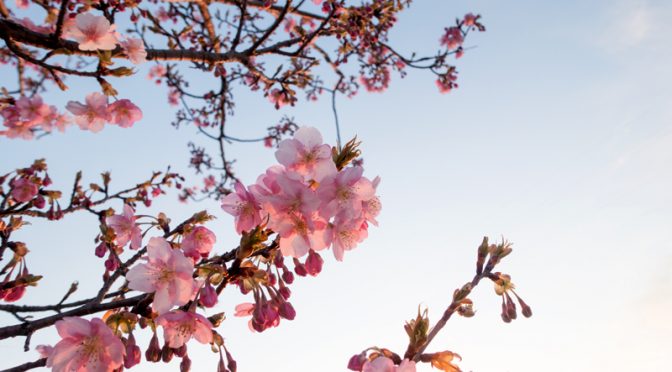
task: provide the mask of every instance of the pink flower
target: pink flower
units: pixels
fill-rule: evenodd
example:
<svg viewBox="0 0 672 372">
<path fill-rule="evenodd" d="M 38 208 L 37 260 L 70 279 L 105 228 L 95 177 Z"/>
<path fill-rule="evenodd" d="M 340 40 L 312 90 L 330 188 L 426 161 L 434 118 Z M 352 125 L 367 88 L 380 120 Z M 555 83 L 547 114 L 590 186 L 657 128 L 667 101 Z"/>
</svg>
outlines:
<svg viewBox="0 0 672 372">
<path fill-rule="evenodd" d="M 325 242 L 327 246 L 331 245 L 335 257 L 338 261 L 342 261 L 344 256 L 344 252 L 354 249 L 356 246 L 368 236 L 367 223 L 363 220 L 351 220 L 347 218 L 341 218 L 340 216 L 335 219 L 334 223 L 328 226 L 325 235 Z"/>
<path fill-rule="evenodd" d="M 12 192 L 11 194 L 15 201 L 20 203 L 27 202 L 31 200 L 37 195 L 38 191 L 37 185 L 27 178 L 20 178 L 12 181 Z"/>
<path fill-rule="evenodd" d="M 112 103 L 108 106 L 109 120 L 111 123 L 116 124 L 123 128 L 131 127 L 135 122 L 141 120 L 143 116 L 140 109 L 128 99 L 122 99 Z"/>
<path fill-rule="evenodd" d="M 312 179 L 320 183 L 323 178 L 336 173 L 336 168 L 332 158 L 330 146 L 322 143 L 322 137 L 318 130 L 312 127 L 302 127 L 294 133 L 294 138 L 281 141 L 275 154 L 277 160 L 288 169 L 295 171 L 303 175 L 308 179 Z"/>
<path fill-rule="evenodd" d="M 52 367 L 52 371 L 61 372 L 112 372 L 122 365 L 125 351 L 123 343 L 100 318 L 95 318 L 90 321 L 75 317 L 66 317 L 56 322 L 55 326 L 62 339 L 55 345 L 47 360 L 47 367 Z"/>
<path fill-rule="evenodd" d="M 462 32 L 459 27 L 451 27 L 445 29 L 445 34 L 441 37 L 440 42 L 442 45 L 446 46 L 448 50 L 456 49 L 461 46 L 464 40 L 462 34 Z"/>
<path fill-rule="evenodd" d="M 280 236 L 280 249 L 283 255 L 299 258 L 308 253 L 310 249 L 318 251 L 326 247 L 325 240 L 324 231 L 326 224 L 323 220 L 318 218 L 315 213 L 310 218 L 293 213 L 287 215 L 277 224 L 277 231 Z"/>
<path fill-rule="evenodd" d="M 75 121 L 81 129 L 96 132 L 101 131 L 105 123 L 109 120 L 108 105 L 107 97 L 101 93 L 97 92 L 93 92 L 86 96 L 86 105 L 75 101 L 69 101 L 66 106 L 66 109 L 75 115 Z"/>
<path fill-rule="evenodd" d="M 320 202 L 316 193 L 307 185 L 303 182 L 298 174 L 289 172 L 285 172 L 277 175 L 275 179 L 278 192 L 265 198 L 264 207 L 271 217 L 270 224 L 271 228 L 275 228 L 280 220 L 286 218 L 285 214 L 295 213 L 299 213 L 305 216 L 311 216 L 318 209 Z M 312 225 L 308 227 L 313 229 Z"/>
<path fill-rule="evenodd" d="M 318 194 L 322 204 L 320 208 L 320 212 L 324 218 L 328 218 L 340 214 L 350 218 L 356 218 L 362 213 L 362 201 L 372 199 L 375 195 L 375 190 L 371 181 L 362 176 L 363 172 L 363 168 L 358 166 L 347 168 L 331 176 L 324 179 L 318 190 Z"/>
<path fill-rule="evenodd" d="M 129 282 L 128 287 L 131 289 L 154 294 L 153 308 L 160 315 L 166 313 L 174 306 L 183 306 L 192 298 L 194 283 L 192 276 L 194 265 L 180 250 L 171 248 L 170 244 L 163 238 L 154 237 L 149 240 L 147 247 L 148 254 L 147 263 L 134 266 L 127 274 L 126 278 Z"/>
<path fill-rule="evenodd" d="M 192 338 L 203 344 L 211 343 L 213 338 L 212 330 L 213 326 L 208 319 L 201 315 L 191 312 L 187 312 L 179 310 L 175 310 L 162 315 L 155 320 L 156 324 L 164 327 L 164 338 L 169 347 L 174 348 L 179 348 Z"/>
<path fill-rule="evenodd" d="M 17 100 L 16 105 L 22 120 L 28 122 L 30 126 L 37 124 L 41 124 L 50 113 L 50 108 L 44 103 L 39 95 L 36 95 L 31 98 L 26 97 L 22 97 Z"/>
<path fill-rule="evenodd" d="M 396 368 L 395 372 L 416 372 L 416 364 L 415 362 L 408 359 L 404 359 Z"/>
<path fill-rule="evenodd" d="M 202 226 L 197 226 L 184 237 L 181 247 L 185 255 L 185 256 L 193 258 L 195 262 L 202 257 L 207 257 L 212 249 L 216 241 L 216 236 L 212 231 Z"/>
<path fill-rule="evenodd" d="M 124 247 L 130 240 L 130 249 L 137 249 L 141 247 L 142 243 L 142 234 L 140 229 L 135 222 L 137 218 L 134 214 L 135 212 L 131 206 L 125 204 L 123 208 L 123 214 L 110 216 L 106 218 L 105 222 L 115 232 L 115 243 L 120 247 Z"/>
<path fill-rule="evenodd" d="M 214 287 L 207 281 L 204 286 L 200 291 L 199 301 L 202 306 L 210 308 L 215 306 L 218 301 L 218 296 L 216 291 Z"/>
<path fill-rule="evenodd" d="M 248 191 L 242 184 L 236 183 L 235 188 L 235 192 L 229 194 L 223 198 L 221 206 L 223 210 L 235 217 L 236 232 L 240 234 L 244 231 L 248 231 L 259 225 L 262 221 L 260 212 L 260 208 L 253 194 Z"/>
<path fill-rule="evenodd" d="M 89 13 L 81 13 L 76 16 L 74 24 L 67 31 L 67 35 L 78 41 L 80 50 L 114 50 L 118 41 L 118 35 L 115 29 L 115 25 L 111 25 L 109 21 L 104 16 L 96 16 Z"/>
<path fill-rule="evenodd" d="M 128 38 L 120 43 L 122 48 L 132 63 L 137 65 L 145 62 L 147 55 L 144 44 L 142 40 L 138 38 Z"/>
</svg>

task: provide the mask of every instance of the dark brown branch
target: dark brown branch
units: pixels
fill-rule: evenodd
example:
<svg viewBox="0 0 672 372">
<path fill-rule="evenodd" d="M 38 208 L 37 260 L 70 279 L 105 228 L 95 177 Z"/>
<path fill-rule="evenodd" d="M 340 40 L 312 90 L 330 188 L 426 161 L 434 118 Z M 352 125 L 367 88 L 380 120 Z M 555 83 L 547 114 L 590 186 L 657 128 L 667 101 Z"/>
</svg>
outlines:
<svg viewBox="0 0 672 372">
<path fill-rule="evenodd" d="M 0 371 L 1 372 L 20 372 L 30 370 L 32 369 L 46 366 L 47 358 L 42 358 L 35 361 L 22 364 L 18 366 L 7 369 Z"/>
</svg>

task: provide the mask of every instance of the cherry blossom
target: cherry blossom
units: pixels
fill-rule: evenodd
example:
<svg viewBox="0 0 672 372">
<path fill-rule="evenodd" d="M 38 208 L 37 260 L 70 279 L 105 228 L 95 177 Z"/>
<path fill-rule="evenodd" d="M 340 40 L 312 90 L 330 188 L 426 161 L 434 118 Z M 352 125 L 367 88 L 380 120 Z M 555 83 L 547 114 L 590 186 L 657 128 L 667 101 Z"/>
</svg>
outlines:
<svg viewBox="0 0 672 372">
<path fill-rule="evenodd" d="M 312 127 L 302 127 L 297 130 L 292 139 L 286 139 L 280 142 L 275 155 L 280 164 L 284 165 L 288 169 L 295 171 L 310 179 L 320 182 L 324 178 L 337 172 L 331 156 L 331 147 L 323 142 L 322 137 L 318 130 Z"/>
<path fill-rule="evenodd" d="M 203 257 L 207 257 L 212 249 L 216 241 L 216 236 L 212 231 L 202 226 L 198 226 L 185 235 L 181 247 L 185 255 L 195 260 L 196 261 Z"/>
<path fill-rule="evenodd" d="M 320 186 L 318 194 L 322 203 L 320 210 L 323 216 L 327 218 L 342 213 L 347 217 L 354 218 L 360 215 L 362 211 L 362 201 L 372 199 L 375 195 L 375 190 L 371 181 L 363 177 L 363 168 L 358 166 L 347 168 L 325 179 Z"/>
<path fill-rule="evenodd" d="M 67 35 L 78 41 L 80 50 L 114 50 L 118 42 L 118 34 L 115 30 L 116 25 L 111 25 L 109 21 L 103 16 L 98 16 L 88 13 L 80 13 L 75 18 L 75 22 L 67 29 Z"/>
<path fill-rule="evenodd" d="M 192 337 L 199 342 L 204 344 L 211 343 L 213 338 L 212 330 L 213 326 L 209 320 L 200 314 L 180 310 L 176 310 L 164 314 L 160 316 L 155 320 L 156 324 L 163 327 L 165 341 L 170 348 L 179 348 L 186 344 Z"/>
<path fill-rule="evenodd" d="M 130 240 L 130 249 L 137 249 L 141 247 L 142 243 L 142 234 L 140 229 L 135 222 L 136 218 L 134 209 L 126 203 L 123 208 L 123 214 L 119 215 L 113 215 L 106 218 L 106 223 L 115 233 L 115 243 L 120 247 L 124 247 Z"/>
<path fill-rule="evenodd" d="M 47 360 L 47 367 L 51 367 L 54 372 L 69 372 L 73 371 L 82 372 L 111 372 L 122 366 L 125 350 L 123 343 L 101 319 L 95 318 L 90 321 L 75 317 L 66 317 L 56 322 L 55 326 L 61 339 L 54 347 Z"/>
<path fill-rule="evenodd" d="M 111 123 L 116 124 L 123 128 L 131 127 L 136 122 L 142 119 L 142 111 L 128 99 L 122 99 L 112 103 L 108 107 L 109 119 Z"/>
<path fill-rule="evenodd" d="M 146 62 L 147 52 L 146 52 L 144 44 L 142 40 L 138 38 L 128 38 L 120 42 L 121 47 L 129 58 L 132 63 L 137 65 Z"/>
<path fill-rule="evenodd" d="M 310 216 L 303 216 L 295 213 L 291 213 L 286 215 L 277 225 L 277 231 L 280 236 L 280 250 L 284 256 L 291 256 L 299 258 L 308 253 L 310 249 L 318 251 L 326 247 L 325 240 L 324 231 L 326 224 L 324 220 L 318 217 L 316 213 Z"/>
<path fill-rule="evenodd" d="M 86 96 L 86 105 L 75 101 L 69 101 L 66 106 L 66 109 L 75 115 L 75 121 L 82 130 L 89 130 L 93 132 L 98 132 L 103 129 L 105 122 L 109 121 L 108 102 L 107 97 L 101 93 L 97 92 L 93 92 Z"/>
<path fill-rule="evenodd" d="M 36 196 L 38 192 L 38 188 L 36 184 L 27 178 L 20 178 L 13 181 L 12 186 L 12 190 L 11 194 L 14 199 L 18 202 L 22 203 L 27 202 L 31 200 Z"/>
<path fill-rule="evenodd" d="M 449 50 L 456 49 L 461 46 L 464 40 L 461 29 L 458 27 L 451 27 L 445 29 L 445 34 L 441 37 L 440 42 L 443 45 Z"/>
<path fill-rule="evenodd" d="M 333 224 L 330 224 L 326 231 L 325 236 L 326 245 L 331 245 L 335 257 L 338 261 L 342 261 L 344 256 L 344 252 L 354 249 L 358 243 L 362 241 L 368 237 L 367 223 L 361 219 L 357 220 L 351 220 L 347 218 L 338 217 Z"/>
<path fill-rule="evenodd" d="M 228 213 L 233 215 L 236 219 L 236 232 L 240 234 L 244 231 L 248 231 L 260 224 L 262 220 L 260 212 L 260 208 L 253 194 L 248 191 L 241 183 L 236 183 L 235 188 L 235 192 L 228 195 L 222 200 L 221 207 Z"/>
<path fill-rule="evenodd" d="M 128 287 L 131 289 L 154 294 L 153 308 L 160 315 L 169 311 L 172 307 L 185 305 L 192 297 L 194 290 L 194 282 L 192 278 L 194 267 L 193 262 L 184 255 L 181 250 L 173 249 L 164 238 L 154 237 L 149 240 L 147 247 L 148 254 L 147 263 L 137 265 L 130 269 L 126 276 L 129 282 Z"/>
</svg>

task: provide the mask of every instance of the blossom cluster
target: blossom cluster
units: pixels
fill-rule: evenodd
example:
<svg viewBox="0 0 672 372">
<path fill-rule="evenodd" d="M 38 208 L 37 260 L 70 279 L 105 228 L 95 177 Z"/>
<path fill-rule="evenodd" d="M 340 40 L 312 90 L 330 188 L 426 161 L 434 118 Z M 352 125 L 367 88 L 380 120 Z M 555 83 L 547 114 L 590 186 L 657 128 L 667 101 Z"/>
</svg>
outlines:
<svg viewBox="0 0 672 372">
<path fill-rule="evenodd" d="M 0 134 L 12 138 L 32 139 L 38 129 L 49 133 L 55 128 L 62 132 L 69 125 L 73 122 L 73 118 L 67 114 L 59 113 L 56 107 L 45 104 L 39 94 L 31 97 L 21 96 L 14 105 L 10 105 L 0 110 L 0 115 L 4 120 L 3 124 L 7 129 L 0 132 Z M 121 99 L 109 104 L 107 96 L 101 93 L 93 92 L 86 96 L 85 104 L 75 101 L 68 102 L 66 109 L 74 115 L 74 122 L 83 130 L 89 130 L 96 133 L 104 128 L 105 123 L 115 124 L 123 128 L 131 127 L 134 123 L 142 119 L 142 111 L 128 99 Z"/>
<path fill-rule="evenodd" d="M 380 178 L 370 180 L 363 176 L 363 168 L 359 166 L 344 167 L 339 169 L 333 158 L 331 146 L 323 143 L 321 135 L 317 129 L 310 127 L 302 127 L 296 131 L 294 138 L 281 141 L 275 155 L 280 164 L 271 167 L 257 179 L 256 183 L 247 187 L 239 183 L 235 187 L 235 192 L 228 195 L 222 200 L 222 208 L 235 217 L 235 228 L 238 233 L 250 230 L 262 223 L 280 235 L 279 247 L 283 255 L 300 258 L 312 251 L 318 251 L 331 247 L 336 260 L 343 260 L 344 252 L 352 249 L 367 236 L 369 223 L 377 224 L 376 217 L 381 209 L 381 202 L 375 194 Z"/>
</svg>

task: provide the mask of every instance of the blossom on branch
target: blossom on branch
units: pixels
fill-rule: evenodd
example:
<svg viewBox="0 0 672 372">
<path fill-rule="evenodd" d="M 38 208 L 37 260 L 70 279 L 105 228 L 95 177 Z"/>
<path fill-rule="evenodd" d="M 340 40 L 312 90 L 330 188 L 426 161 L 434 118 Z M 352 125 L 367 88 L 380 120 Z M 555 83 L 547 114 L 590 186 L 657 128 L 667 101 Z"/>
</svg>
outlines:
<svg viewBox="0 0 672 372">
<path fill-rule="evenodd" d="M 80 13 L 75 18 L 74 22 L 70 23 L 67 28 L 66 35 L 76 40 L 79 44 L 79 49 L 84 51 L 105 50 L 111 50 L 115 49 L 118 42 L 119 35 L 115 30 L 116 25 L 111 25 L 109 21 L 103 16 L 98 16 L 88 13 Z"/>
<path fill-rule="evenodd" d="M 129 281 L 128 287 L 131 289 L 154 294 L 153 309 L 160 315 L 169 311 L 172 307 L 185 305 L 192 297 L 194 286 L 192 275 L 194 268 L 192 261 L 186 257 L 181 250 L 172 248 L 164 238 L 154 237 L 149 240 L 147 247 L 148 254 L 147 263 L 137 265 L 130 269 L 125 278 Z"/>
<path fill-rule="evenodd" d="M 47 367 L 51 367 L 53 372 L 112 372 L 122 365 L 125 352 L 124 344 L 101 319 L 95 318 L 90 321 L 75 317 L 67 317 L 56 322 L 55 326 L 61 339 L 50 352 L 47 361 Z"/>
</svg>

